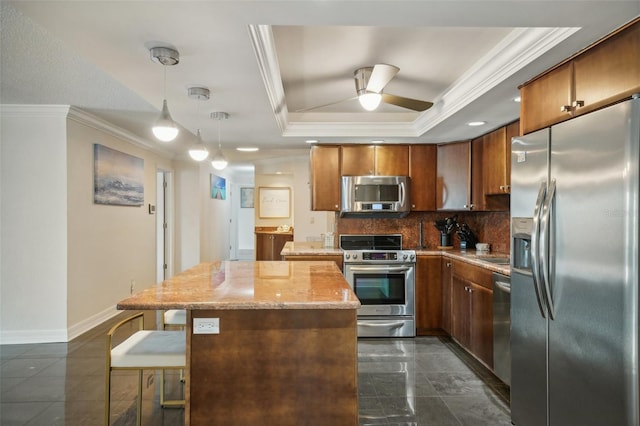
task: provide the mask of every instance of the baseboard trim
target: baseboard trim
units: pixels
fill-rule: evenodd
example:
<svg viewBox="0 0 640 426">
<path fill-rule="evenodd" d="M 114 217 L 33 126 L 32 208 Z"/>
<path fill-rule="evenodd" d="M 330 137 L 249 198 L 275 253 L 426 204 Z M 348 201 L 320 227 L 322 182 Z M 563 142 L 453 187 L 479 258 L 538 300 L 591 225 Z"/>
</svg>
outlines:
<svg viewBox="0 0 640 426">
<path fill-rule="evenodd" d="M 66 329 L 36 330 L 22 330 L 18 331 L 4 330 L 0 331 L 0 344 L 27 344 L 68 342 L 121 312 L 114 305 Z"/>
</svg>

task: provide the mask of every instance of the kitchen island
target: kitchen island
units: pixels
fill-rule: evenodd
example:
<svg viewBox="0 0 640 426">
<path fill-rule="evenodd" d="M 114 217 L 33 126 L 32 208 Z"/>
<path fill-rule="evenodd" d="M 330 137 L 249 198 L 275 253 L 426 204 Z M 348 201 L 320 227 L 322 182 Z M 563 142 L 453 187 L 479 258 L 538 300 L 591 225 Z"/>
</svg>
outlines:
<svg viewBox="0 0 640 426">
<path fill-rule="evenodd" d="M 334 262 L 243 261 L 222 261 L 200 264 L 164 282 L 121 301 L 117 309 L 147 310 L 187 309 L 187 351 L 185 425 L 265 424 L 294 425 L 358 424 L 357 383 L 357 344 L 356 311 L 361 305 Z M 194 321 L 207 320 L 207 325 L 194 328 Z"/>
</svg>

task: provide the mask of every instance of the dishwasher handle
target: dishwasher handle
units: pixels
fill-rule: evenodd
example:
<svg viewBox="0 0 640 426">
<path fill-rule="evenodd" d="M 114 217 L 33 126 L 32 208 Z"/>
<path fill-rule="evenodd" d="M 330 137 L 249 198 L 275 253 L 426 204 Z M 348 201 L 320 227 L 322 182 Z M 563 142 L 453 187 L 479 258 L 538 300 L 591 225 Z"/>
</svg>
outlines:
<svg viewBox="0 0 640 426">
<path fill-rule="evenodd" d="M 495 280 L 494 283 L 495 287 L 502 291 L 510 294 L 511 290 L 511 286 L 509 282 Z"/>
</svg>

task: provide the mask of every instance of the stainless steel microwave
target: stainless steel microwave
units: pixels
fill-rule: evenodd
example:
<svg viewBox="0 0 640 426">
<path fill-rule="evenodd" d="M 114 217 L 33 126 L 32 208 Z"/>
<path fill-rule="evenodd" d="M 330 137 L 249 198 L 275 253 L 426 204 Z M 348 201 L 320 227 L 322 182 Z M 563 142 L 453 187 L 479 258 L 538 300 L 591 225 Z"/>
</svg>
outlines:
<svg viewBox="0 0 640 426">
<path fill-rule="evenodd" d="M 410 178 L 406 176 L 343 176 L 341 191 L 341 217 L 405 217 L 410 211 L 410 203 L 409 199 L 410 189 Z"/>
</svg>

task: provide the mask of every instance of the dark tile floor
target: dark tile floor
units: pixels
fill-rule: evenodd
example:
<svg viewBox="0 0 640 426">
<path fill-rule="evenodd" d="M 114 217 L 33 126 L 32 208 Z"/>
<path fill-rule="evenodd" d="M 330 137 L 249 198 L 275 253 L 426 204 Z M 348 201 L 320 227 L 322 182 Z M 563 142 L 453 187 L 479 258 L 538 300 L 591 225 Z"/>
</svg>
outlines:
<svg viewBox="0 0 640 426">
<path fill-rule="evenodd" d="M 450 340 L 433 337 L 421 337 L 413 339 L 360 339 L 359 344 L 360 425 L 366 425 L 509 425 L 509 389 Z M 119 319 L 128 313 L 123 313 L 68 343 L 16 345 L 0 345 L 0 425 L 102 425 L 104 421 L 105 332 Z M 145 371 L 143 398 L 143 425 L 181 425 L 184 421 L 184 410 L 179 408 L 162 409 L 159 405 L 159 376 L 153 371 Z M 135 425 L 135 400 L 137 376 L 132 372 L 115 372 L 112 385 L 112 425 Z M 180 397 L 182 390 L 177 372 L 167 375 L 168 397 Z M 148 314 L 145 320 L 148 325 L 154 322 L 153 314 Z"/>
</svg>

